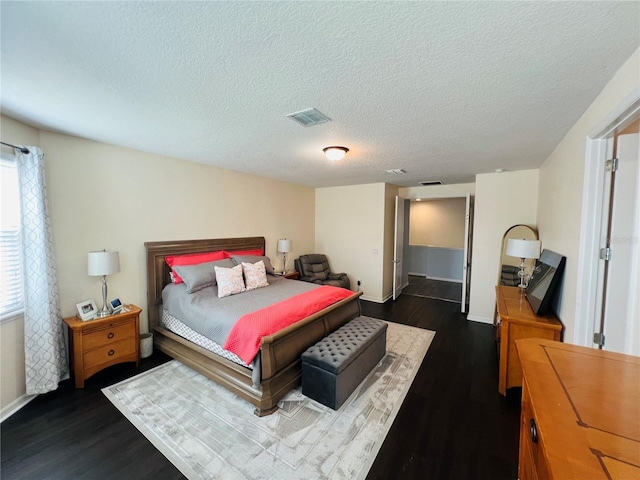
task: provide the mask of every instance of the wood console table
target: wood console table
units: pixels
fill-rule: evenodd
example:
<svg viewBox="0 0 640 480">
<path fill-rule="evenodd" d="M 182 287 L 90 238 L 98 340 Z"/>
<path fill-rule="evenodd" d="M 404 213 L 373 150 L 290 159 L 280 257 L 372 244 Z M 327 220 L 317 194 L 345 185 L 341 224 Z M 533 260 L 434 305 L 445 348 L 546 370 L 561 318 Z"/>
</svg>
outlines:
<svg viewBox="0 0 640 480">
<path fill-rule="evenodd" d="M 504 396 L 508 388 L 522 385 L 522 370 L 515 346 L 515 340 L 523 338 L 544 338 L 557 341 L 561 340 L 562 325 L 556 316 L 550 314 L 539 316 L 534 313 L 527 299 L 520 291 L 519 287 L 496 286 L 496 299 L 498 318 L 499 362 L 499 381 L 498 390 Z"/>
<path fill-rule="evenodd" d="M 523 388 L 520 432 L 519 479 L 556 479 L 623 480 L 640 478 L 640 357 L 625 355 L 541 339 L 523 339 L 515 341 L 523 371 Z"/>
</svg>

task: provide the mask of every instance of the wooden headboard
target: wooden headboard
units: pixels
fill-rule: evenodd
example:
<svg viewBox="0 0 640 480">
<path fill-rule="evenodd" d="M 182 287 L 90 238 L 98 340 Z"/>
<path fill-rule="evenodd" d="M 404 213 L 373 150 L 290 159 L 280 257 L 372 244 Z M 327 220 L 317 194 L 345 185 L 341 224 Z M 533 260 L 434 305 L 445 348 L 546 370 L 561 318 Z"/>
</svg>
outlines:
<svg viewBox="0 0 640 480">
<path fill-rule="evenodd" d="M 169 274 L 170 270 L 164 259 L 169 255 L 177 255 L 222 250 L 231 251 L 261 249 L 265 252 L 265 237 L 245 237 L 243 238 L 209 239 L 177 241 L 145 242 L 147 262 L 147 305 L 149 321 L 149 330 L 152 331 L 159 324 L 159 307 L 162 302 L 162 289 L 171 282 Z"/>
</svg>

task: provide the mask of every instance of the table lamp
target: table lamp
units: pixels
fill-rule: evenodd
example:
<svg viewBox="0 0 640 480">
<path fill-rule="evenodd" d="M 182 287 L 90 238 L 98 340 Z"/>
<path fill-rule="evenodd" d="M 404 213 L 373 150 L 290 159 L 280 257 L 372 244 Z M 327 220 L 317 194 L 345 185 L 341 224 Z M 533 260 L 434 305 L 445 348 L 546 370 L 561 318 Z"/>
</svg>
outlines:
<svg viewBox="0 0 640 480">
<path fill-rule="evenodd" d="M 291 240 L 287 240 L 286 238 L 284 239 L 279 239 L 277 249 L 280 254 L 281 252 L 283 257 L 282 268 L 283 266 L 282 272 L 283 276 L 286 272 L 286 254 L 290 252 L 291 250 Z"/>
<path fill-rule="evenodd" d="M 540 256 L 540 240 L 508 239 L 506 250 L 506 254 L 510 256 L 521 258 L 518 275 L 520 278 L 520 283 L 518 286 L 523 291 L 527 286 L 530 277 L 531 276 L 525 273 L 525 259 L 538 259 Z"/>
<path fill-rule="evenodd" d="M 107 303 L 107 283 L 106 276 L 112 274 L 120 272 L 119 252 L 102 250 L 102 251 L 88 252 L 88 275 L 93 276 L 101 276 L 102 286 L 103 306 L 96 316 L 101 317 L 105 317 L 111 314 Z"/>
</svg>

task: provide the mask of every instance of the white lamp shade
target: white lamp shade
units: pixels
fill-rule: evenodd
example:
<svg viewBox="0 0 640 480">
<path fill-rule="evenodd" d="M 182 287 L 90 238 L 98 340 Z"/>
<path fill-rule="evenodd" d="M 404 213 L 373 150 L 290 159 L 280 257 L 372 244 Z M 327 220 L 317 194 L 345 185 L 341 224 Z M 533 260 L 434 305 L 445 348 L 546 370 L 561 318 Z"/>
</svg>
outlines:
<svg viewBox="0 0 640 480">
<path fill-rule="evenodd" d="M 540 255 L 540 246 L 541 242 L 537 240 L 513 239 L 509 239 L 507 243 L 506 254 L 514 257 L 532 259 L 538 259 Z"/>
<path fill-rule="evenodd" d="M 120 272 L 119 252 L 115 251 L 97 251 L 88 253 L 88 275 L 93 276 L 99 276 L 108 275 Z"/>
<path fill-rule="evenodd" d="M 277 245 L 278 252 L 283 253 L 289 253 L 291 250 L 291 240 L 285 239 L 280 239 L 278 242 L 278 247 Z"/>
</svg>

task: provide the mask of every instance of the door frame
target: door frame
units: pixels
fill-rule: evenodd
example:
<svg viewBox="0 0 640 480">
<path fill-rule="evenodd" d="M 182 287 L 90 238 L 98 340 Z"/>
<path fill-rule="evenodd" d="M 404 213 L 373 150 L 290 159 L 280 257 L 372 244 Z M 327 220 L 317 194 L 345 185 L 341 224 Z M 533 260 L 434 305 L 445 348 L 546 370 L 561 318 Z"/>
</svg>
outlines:
<svg viewBox="0 0 640 480">
<path fill-rule="evenodd" d="M 602 205 L 604 193 L 604 163 L 607 158 L 607 142 L 615 130 L 621 128 L 630 123 L 640 114 L 640 86 L 635 89 L 591 131 L 586 140 L 586 151 L 581 220 L 576 301 L 576 310 L 572 343 L 592 347 L 595 328 L 595 318 L 599 315 L 598 302 L 598 273 L 600 238 L 603 219 Z"/>
<path fill-rule="evenodd" d="M 404 223 L 405 211 L 405 198 L 397 195 L 395 197 L 395 211 L 394 234 L 394 243 L 393 262 L 394 266 L 393 271 L 393 283 L 392 298 L 394 301 L 401 295 L 403 288 L 402 278 L 403 276 L 403 255 L 405 239 L 404 234 L 405 227 Z"/>
</svg>

